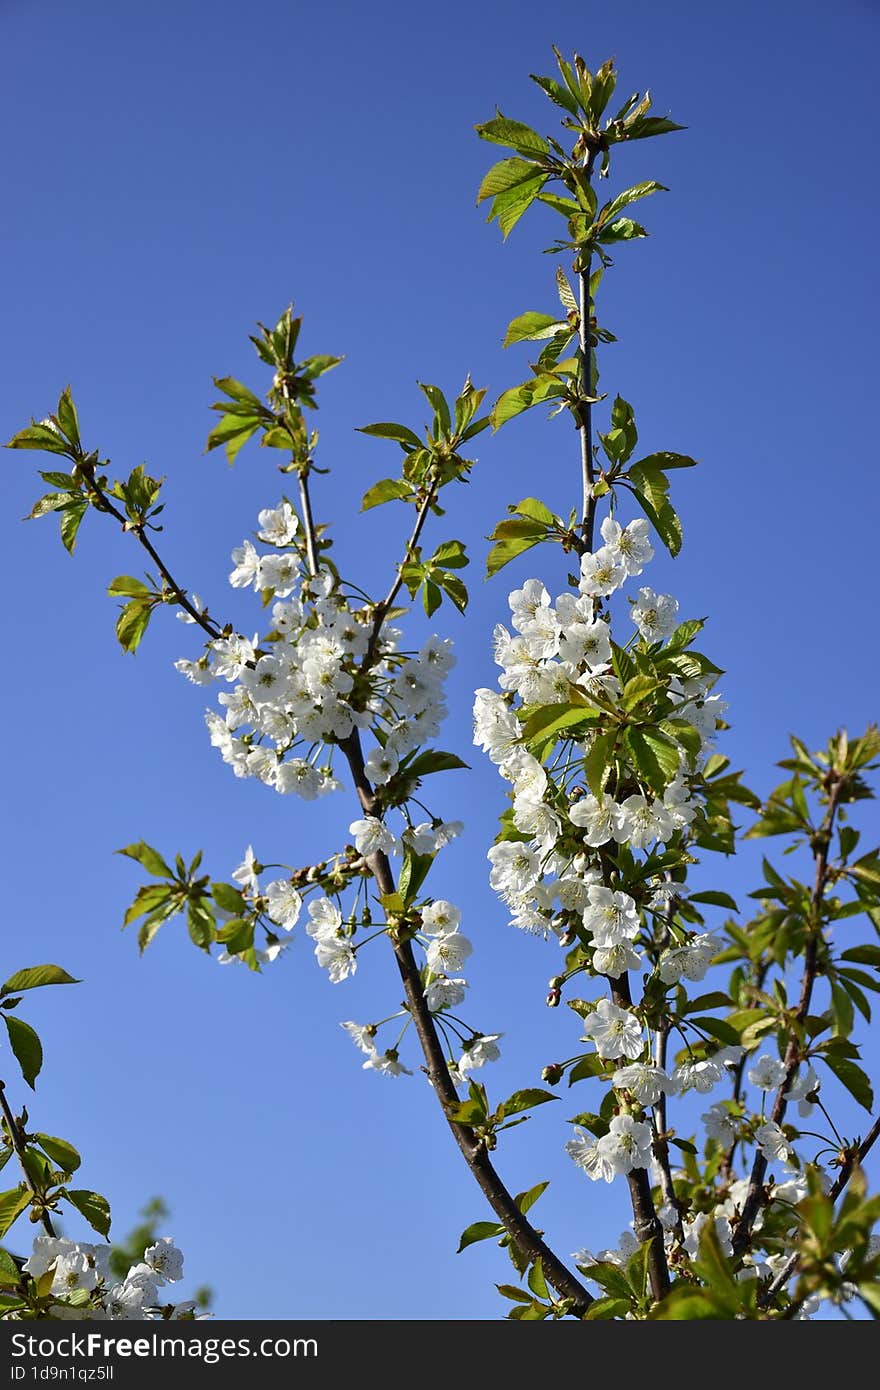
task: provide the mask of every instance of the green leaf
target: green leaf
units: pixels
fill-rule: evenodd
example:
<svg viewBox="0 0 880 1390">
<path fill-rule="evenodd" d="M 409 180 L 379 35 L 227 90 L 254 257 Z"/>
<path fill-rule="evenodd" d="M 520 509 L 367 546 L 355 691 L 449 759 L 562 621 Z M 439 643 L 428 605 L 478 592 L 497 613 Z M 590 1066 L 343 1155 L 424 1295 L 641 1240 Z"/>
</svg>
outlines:
<svg viewBox="0 0 880 1390">
<path fill-rule="evenodd" d="M 570 1086 L 582 1080 L 592 1078 L 605 1072 L 605 1065 L 596 1053 L 584 1055 L 571 1069 L 568 1078 L 568 1085 Z"/>
<path fill-rule="evenodd" d="M 460 1253 L 468 1246 L 484 1240 L 503 1236 L 505 1228 L 498 1223 L 487 1221 L 479 1221 L 469 1226 L 462 1232 L 459 1245 L 456 1253 Z"/>
<path fill-rule="evenodd" d="M 31 1192 L 23 1183 L 16 1188 L 0 1193 L 0 1239 L 4 1236 L 17 1218 L 30 1204 L 31 1198 Z"/>
<path fill-rule="evenodd" d="M 210 433 L 206 445 L 207 452 L 224 444 L 228 463 L 232 465 L 241 449 L 259 428 L 262 420 L 258 417 L 226 414 Z"/>
<path fill-rule="evenodd" d="M 0 997 L 10 994 L 16 994 L 26 990 L 50 985 L 78 983 L 82 981 L 69 975 L 64 969 L 53 964 L 43 964 L 22 969 L 10 976 L 0 989 Z"/>
<path fill-rule="evenodd" d="M 362 427 L 358 427 L 358 431 L 368 435 L 393 440 L 399 443 L 407 450 L 422 448 L 422 442 L 416 434 L 405 425 L 392 422 L 378 422 Z"/>
<path fill-rule="evenodd" d="M 34 1029 L 21 1019 L 4 1013 L 3 1017 L 7 1030 L 12 1051 L 18 1062 L 25 1081 L 33 1090 L 36 1078 L 42 1067 L 43 1055 L 40 1040 Z"/>
<path fill-rule="evenodd" d="M 421 753 L 411 762 L 406 764 L 404 771 L 407 776 L 415 776 L 420 777 L 441 771 L 460 769 L 465 769 L 469 766 L 455 754 L 440 750 L 428 749 Z"/>
<path fill-rule="evenodd" d="M 69 445 L 57 431 L 49 426 L 32 420 L 32 424 L 19 432 L 4 446 L 11 449 L 34 449 L 59 454 L 70 454 Z"/>
<path fill-rule="evenodd" d="M 451 416 L 448 404 L 442 391 L 435 385 L 418 382 L 420 388 L 428 400 L 434 412 L 435 433 L 447 435 L 451 433 Z"/>
<path fill-rule="evenodd" d="M 108 1237 L 111 1223 L 110 1208 L 106 1198 L 99 1194 L 88 1190 L 77 1190 L 65 1189 L 65 1196 L 95 1230 L 104 1237 Z"/>
<path fill-rule="evenodd" d="M 625 733 L 625 740 L 639 771 L 653 790 L 661 794 L 663 790 L 677 775 L 679 768 L 679 752 L 676 744 L 654 729 L 630 727 Z"/>
<path fill-rule="evenodd" d="M 141 840 L 115 852 L 134 859 L 149 873 L 157 877 L 174 878 L 173 872 L 158 852 Z"/>
<path fill-rule="evenodd" d="M 672 1290 L 661 1303 L 655 1305 L 649 1314 L 650 1320 L 726 1320 L 727 1314 L 716 1307 L 707 1293 L 700 1291 L 689 1281 Z"/>
<path fill-rule="evenodd" d="M 593 795 L 598 797 L 602 794 L 610 765 L 613 759 L 617 734 L 613 732 L 597 733 L 591 743 L 584 760 L 584 771 L 587 782 Z"/>
<path fill-rule="evenodd" d="M 632 239 L 639 239 L 647 237 L 648 233 L 642 225 L 629 218 L 620 217 L 612 222 L 606 224 L 595 239 L 604 245 Z"/>
<path fill-rule="evenodd" d="M 496 218 L 505 240 L 516 224 L 528 209 L 541 191 L 547 179 L 548 174 L 538 173 L 528 180 L 522 182 L 518 186 L 496 196 L 493 202 L 488 221 Z"/>
<path fill-rule="evenodd" d="M 842 952 L 841 960 L 871 965 L 880 968 L 880 946 L 867 944 L 866 945 L 853 947 Z"/>
<path fill-rule="evenodd" d="M 81 1158 L 77 1150 L 70 1144 L 64 1140 L 38 1132 L 35 1137 L 41 1148 L 65 1173 L 72 1174 L 81 1165 Z"/>
<path fill-rule="evenodd" d="M 527 744 L 539 737 L 543 742 L 551 737 L 556 737 L 567 730 L 567 736 L 571 737 L 575 728 L 588 728 L 598 715 L 599 711 L 595 707 L 561 703 L 538 707 L 532 712 L 523 727 L 523 739 Z"/>
<path fill-rule="evenodd" d="M 736 901 L 728 894 L 720 891 L 712 890 L 707 890 L 702 892 L 688 894 L 689 901 L 723 907 L 735 912 L 739 911 Z"/>
<path fill-rule="evenodd" d="M 390 479 L 383 479 L 375 484 L 364 494 L 361 505 L 361 510 L 365 511 L 393 500 L 410 501 L 414 495 L 412 487 L 402 480 Z"/>
<path fill-rule="evenodd" d="M 81 494 L 77 491 L 57 491 L 46 495 L 36 501 L 26 519 L 35 519 L 56 511 L 61 511 L 81 501 Z"/>
<path fill-rule="evenodd" d="M 423 591 L 423 606 L 428 617 L 432 616 L 442 603 L 442 594 L 440 589 L 434 581 L 426 577 L 423 581 L 422 589 Z"/>
<path fill-rule="evenodd" d="M 856 1063 L 833 1052 L 824 1052 L 822 1058 L 837 1078 L 860 1105 L 870 1112 L 873 1107 L 873 1091 L 870 1079 Z"/>
<path fill-rule="evenodd" d="M 541 500 L 533 497 L 526 497 L 516 504 L 513 510 L 516 516 L 533 520 L 546 529 L 560 525 L 560 518 L 550 511 Z"/>
<path fill-rule="evenodd" d="M 580 108 L 578 103 L 562 84 L 549 77 L 530 74 L 531 80 L 537 84 L 552 101 L 573 115 L 577 115 Z"/>
<path fill-rule="evenodd" d="M 133 599 L 122 608 L 116 624 L 116 635 L 124 651 L 135 653 L 149 624 L 153 611 L 154 601 L 151 597 L 149 600 Z"/>
<path fill-rule="evenodd" d="M 526 1088 L 515 1092 L 504 1102 L 502 1108 L 505 1117 L 536 1107 L 549 1101 L 558 1100 L 557 1096 L 539 1088 Z"/>
<path fill-rule="evenodd" d="M 631 467 L 625 477 L 634 495 L 662 541 L 673 557 L 680 552 L 682 540 L 680 520 L 668 500 L 669 481 L 664 472 L 644 459 Z"/>
<path fill-rule="evenodd" d="M 510 1300 L 519 1303 L 526 1303 L 531 1304 L 532 1300 L 530 1295 L 523 1290 L 515 1286 L 504 1284 L 499 1284 L 495 1286 L 500 1294 Z"/>
<path fill-rule="evenodd" d="M 547 154 L 549 148 L 546 140 L 525 124 L 506 118 L 499 112 L 495 118 L 483 124 L 478 124 L 475 128 L 479 137 L 487 141 L 516 149 L 520 154 L 535 155 Z"/>
<path fill-rule="evenodd" d="M 165 881 L 144 885 L 139 888 L 133 901 L 126 911 L 123 920 L 123 928 L 145 915 L 159 916 L 161 909 L 160 921 L 166 919 L 179 909 L 179 893 Z"/>
<path fill-rule="evenodd" d="M 549 1181 L 542 1181 L 524 1192 L 517 1194 L 514 1200 L 519 1210 L 524 1214 L 529 1211 L 543 1194 L 549 1185 Z"/>
<path fill-rule="evenodd" d="M 213 378 L 214 384 L 224 394 L 238 402 L 252 408 L 257 413 L 263 408 L 260 399 L 246 386 L 232 377 L 222 377 L 220 378 Z"/>
<path fill-rule="evenodd" d="M 627 128 L 624 138 L 628 140 L 649 138 L 663 134 L 687 129 L 686 127 L 678 124 L 665 117 L 645 117 L 640 118 Z"/>
<path fill-rule="evenodd" d="M 81 497 L 76 501 L 72 502 L 61 510 L 60 521 L 60 533 L 63 545 L 69 554 L 74 553 L 79 528 L 89 506 L 88 498 Z"/>
<path fill-rule="evenodd" d="M 489 197 L 493 198 L 535 176 L 535 166 L 532 162 L 518 158 L 509 158 L 501 161 L 492 166 L 482 180 L 477 197 L 477 204 Z"/>
<path fill-rule="evenodd" d="M 431 558 L 430 564 L 444 567 L 448 569 L 454 569 L 466 567 L 469 562 L 463 542 L 455 539 L 442 543 L 438 546 Z"/>
<path fill-rule="evenodd" d="M 490 578 L 517 557 L 547 538 L 547 530 L 530 519 L 523 518 L 503 521 L 498 524 L 490 538 L 496 541 L 487 557 L 486 578 Z"/>
<path fill-rule="evenodd" d="M 601 209 L 597 221 L 601 226 L 613 219 L 628 206 L 637 201 L 658 191 L 669 191 L 665 186 L 655 181 L 648 181 L 633 186 L 623 191 Z"/>
<path fill-rule="evenodd" d="M 194 944 L 204 951 L 208 951 L 216 938 L 215 921 L 209 900 L 202 898 L 190 898 L 187 903 L 187 924 L 190 937 Z"/>
<path fill-rule="evenodd" d="M 213 882 L 211 886 L 211 891 L 214 902 L 222 911 L 231 913 L 239 917 L 246 909 L 245 901 L 240 889 L 231 884 L 220 882 Z"/>
<path fill-rule="evenodd" d="M 443 589 L 460 612 L 464 613 L 468 602 L 468 591 L 462 580 L 454 575 L 441 571 L 439 581 Z"/>
<path fill-rule="evenodd" d="M 880 855 L 875 851 L 848 866 L 848 872 L 860 881 L 865 883 L 872 887 L 880 888 Z"/>
<path fill-rule="evenodd" d="M 0 1287 L 7 1289 L 17 1287 L 21 1282 L 22 1276 L 18 1266 L 10 1253 L 4 1249 L 0 1249 Z"/>
<path fill-rule="evenodd" d="M 725 1021 L 709 1017 L 697 1016 L 699 1017 L 691 1017 L 691 1022 L 700 1027 L 706 1032 L 726 1044 L 736 1046 L 740 1045 L 741 1037 L 740 1032 Z"/>
<path fill-rule="evenodd" d="M 572 331 L 566 322 L 557 320 L 554 316 L 538 312 L 531 311 L 514 318 L 509 324 L 503 344 L 504 348 L 521 341 L 538 341 L 551 338 L 558 332 L 564 329 Z"/>
<path fill-rule="evenodd" d="M 528 1275 L 528 1285 L 532 1292 L 539 1298 L 549 1298 L 550 1296 L 543 1270 L 542 1261 L 539 1257 L 532 1265 Z"/>
<path fill-rule="evenodd" d="M 418 855 L 407 847 L 398 882 L 398 889 L 407 906 L 414 900 L 428 875 L 435 856 L 431 854 Z"/>
<path fill-rule="evenodd" d="M 123 575 L 115 578 L 108 587 L 107 592 L 109 596 L 121 596 L 135 598 L 144 598 L 149 597 L 155 592 L 141 581 L 130 576 Z"/>
<path fill-rule="evenodd" d="M 244 918 L 235 918 L 224 923 L 217 932 L 217 940 L 224 945 L 229 954 L 236 955 L 248 950 L 253 946 L 255 927 L 253 920 Z"/>
<path fill-rule="evenodd" d="M 75 404 L 72 397 L 69 385 L 62 393 L 59 400 L 56 414 L 58 422 L 74 449 L 79 450 L 81 446 L 80 439 L 78 418 Z"/>
</svg>

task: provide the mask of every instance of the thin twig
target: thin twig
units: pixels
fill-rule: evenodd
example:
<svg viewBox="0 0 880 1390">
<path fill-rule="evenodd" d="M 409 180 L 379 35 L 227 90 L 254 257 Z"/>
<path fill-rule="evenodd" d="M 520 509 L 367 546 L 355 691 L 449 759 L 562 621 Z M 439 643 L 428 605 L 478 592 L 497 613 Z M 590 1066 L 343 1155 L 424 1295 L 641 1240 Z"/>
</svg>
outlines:
<svg viewBox="0 0 880 1390">
<path fill-rule="evenodd" d="M 141 524 L 132 522 L 110 501 L 108 496 L 95 481 L 93 467 L 80 464 L 80 472 L 91 495 L 97 499 L 98 509 L 109 513 L 122 525 L 123 529 L 135 535 L 141 545 L 150 556 L 170 590 L 176 603 L 213 639 L 221 637 L 223 632 L 204 613 L 200 613 L 188 599 L 185 591 L 174 579 L 146 534 Z"/>
<path fill-rule="evenodd" d="M 579 410 L 582 483 L 582 511 L 581 532 L 585 551 L 592 552 L 596 504 L 592 490 L 595 477 L 592 443 L 592 406 L 593 386 L 591 334 L 591 296 L 590 289 L 591 259 L 588 253 L 585 264 L 579 274 L 579 342 L 581 357 L 581 366 L 578 385 L 582 397 Z M 596 151 L 590 151 L 585 167 L 587 179 L 591 177 Z"/>
<path fill-rule="evenodd" d="M 367 648 L 361 664 L 361 671 L 369 670 L 376 658 L 376 650 L 383 623 L 394 602 L 402 585 L 405 567 L 415 550 L 428 515 L 437 495 L 437 482 L 433 481 L 418 508 L 412 532 L 406 543 L 404 556 L 397 567 L 394 579 L 386 596 L 375 608 Z"/>
<path fill-rule="evenodd" d="M 808 1014 L 817 973 L 819 945 L 822 938 L 822 904 L 828 876 L 828 855 L 838 803 L 842 790 L 842 781 L 839 777 L 831 784 L 827 811 L 816 839 L 814 888 L 811 897 L 812 931 L 805 950 L 805 959 L 800 998 L 794 1022 L 801 1026 Z M 762 1151 L 756 1150 L 745 1201 L 733 1235 L 732 1244 L 734 1256 L 742 1255 L 748 1244 L 755 1221 L 767 1198 L 763 1187 L 768 1161 Z M 769 1121 L 781 1126 L 788 1105 L 787 1094 L 795 1080 L 801 1061 L 801 1046 L 793 1030 L 789 1036 L 784 1058 L 785 1076 L 777 1091 Z"/>
<path fill-rule="evenodd" d="M 21 1129 L 9 1106 L 5 1093 L 5 1083 L 0 1079 L 0 1108 L 6 1123 L 12 1145 L 20 1162 L 25 1183 L 33 1196 L 38 1198 L 42 1195 L 38 1191 L 24 1163 L 24 1155 L 26 1151 L 26 1146 L 23 1141 Z M 48 1236 L 55 1238 L 56 1234 L 50 1217 L 46 1209 L 42 1208 L 40 1214 L 41 1223 Z"/>
</svg>

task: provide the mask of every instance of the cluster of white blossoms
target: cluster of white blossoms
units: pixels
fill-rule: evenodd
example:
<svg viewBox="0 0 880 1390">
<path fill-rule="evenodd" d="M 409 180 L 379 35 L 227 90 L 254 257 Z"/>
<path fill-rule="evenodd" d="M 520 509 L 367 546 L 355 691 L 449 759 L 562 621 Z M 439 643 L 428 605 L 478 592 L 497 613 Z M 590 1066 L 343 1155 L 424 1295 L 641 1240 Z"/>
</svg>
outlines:
<svg viewBox="0 0 880 1390">
<path fill-rule="evenodd" d="M 639 575 L 653 554 L 646 521 L 634 520 L 625 529 L 609 517 L 602 524 L 603 547 L 582 557 L 579 593 L 565 592 L 554 603 L 541 581 L 533 578 L 509 595 L 513 633 L 499 625 L 494 634 L 495 659 L 503 670 L 498 681 L 505 695 L 481 688 L 474 697 L 474 742 L 486 752 L 512 786 L 512 820 L 517 839 L 506 839 L 489 850 L 490 882 L 510 909 L 512 925 L 545 935 L 566 930 L 566 914 L 578 913 L 600 952 L 596 970 L 615 977 L 641 964 L 632 945 L 640 929 L 633 902 L 610 904 L 593 851 L 609 843 L 625 844 L 634 850 L 651 850 L 691 824 L 699 809 L 690 795 L 689 776 L 697 762 L 682 751 L 678 768 L 660 797 L 638 788 L 617 799 L 611 793 L 584 794 L 576 776 L 592 746 L 589 735 L 568 740 L 570 755 L 564 767 L 549 769 L 527 750 L 517 709 L 571 704 L 592 694 L 607 703 L 620 697 L 620 683 L 613 672 L 610 621 L 596 612 L 596 599 L 608 597 L 630 577 Z M 709 752 L 724 703 L 710 692 L 711 679 L 681 680 L 673 675 L 667 685 L 675 716 L 697 731 L 702 757 Z M 643 587 L 630 611 L 639 633 L 647 644 L 662 641 L 675 630 L 678 603 Z M 679 946 L 680 974 L 698 966 L 702 948 L 692 939 Z M 665 970 L 677 968 L 672 949 Z"/>
<path fill-rule="evenodd" d="M 51 1276 L 51 1283 L 40 1291 L 59 1301 L 52 1303 L 48 1316 L 58 1320 L 173 1320 L 195 1318 L 195 1305 L 193 1301 L 176 1302 L 163 1296 L 164 1285 L 179 1282 L 183 1274 L 183 1255 L 170 1237 L 163 1237 L 145 1251 L 143 1259 L 132 1266 L 120 1281 L 110 1271 L 110 1245 L 73 1242 L 65 1238 L 42 1235 L 35 1238 L 32 1253 L 22 1266 L 22 1271 L 41 1284 Z M 18 1320 L 18 1314 L 14 1309 L 7 1317 Z"/>
<path fill-rule="evenodd" d="M 590 971 L 615 983 L 632 972 L 648 972 L 661 987 L 701 981 L 725 943 L 714 932 L 687 928 L 667 914 L 670 895 L 684 892 L 658 875 L 644 877 L 638 902 L 602 864 L 619 845 L 648 858 L 685 839 L 701 808 L 694 785 L 711 747 L 725 703 L 712 691 L 714 675 L 686 680 L 671 666 L 654 666 L 668 699 L 666 716 L 693 730 L 667 774 L 665 787 L 649 787 L 623 752 L 602 790 L 584 790 L 585 764 L 597 736 L 587 721 L 577 728 L 577 709 L 591 705 L 611 713 L 622 692 L 607 600 L 641 572 L 653 555 L 645 520 L 624 527 L 609 517 L 601 524 L 602 548 L 582 556 L 578 592 L 565 592 L 554 601 L 540 580 L 532 579 L 510 594 L 511 628 L 496 627 L 494 641 L 501 691 L 477 690 L 474 707 L 474 742 L 485 750 L 513 790 L 507 835 L 489 850 L 490 883 L 508 907 L 512 924 L 543 936 L 556 935 L 566 947 L 576 939 L 588 946 Z M 571 1157 L 591 1178 L 606 1181 L 652 1165 L 650 1109 L 667 1096 L 712 1092 L 742 1060 L 744 1050 L 706 1037 L 668 1070 L 653 1063 L 652 1041 L 637 1010 L 619 993 L 584 1007 L 584 1041 L 593 1045 L 616 1093 L 618 1112 L 597 1136 L 579 1127 L 566 1146 Z M 753 1142 L 774 1163 L 796 1163 L 792 1145 L 779 1125 L 718 1103 L 703 1116 L 708 1137 L 730 1146 L 741 1139 Z M 626 645 L 659 662 L 678 621 L 678 604 L 673 597 L 640 586 L 629 610 L 636 631 Z M 556 705 L 572 708 L 572 726 L 563 725 L 554 748 L 542 747 L 543 762 L 528 748 L 523 727 L 536 709 Z M 775 1090 L 786 1077 L 783 1062 L 765 1055 L 750 1066 L 747 1080 L 760 1091 Z M 795 1082 L 787 1097 L 808 1104 L 817 1079 L 812 1071 Z"/>
<path fill-rule="evenodd" d="M 463 1082 L 469 1073 L 498 1058 L 501 1034 L 484 1034 L 469 1028 L 449 1013 L 463 1002 L 469 984 L 461 971 L 473 950 L 472 942 L 460 931 L 461 910 L 447 900 L 435 899 L 420 908 L 421 923 L 415 941 L 424 951 L 423 978 L 427 1005 L 449 1050 L 449 1073 L 456 1084 Z M 399 1062 L 398 1044 L 409 1023 L 409 1016 L 403 1010 L 380 1024 L 362 1025 L 348 1020 L 341 1025 L 361 1052 L 368 1057 L 362 1067 L 388 1075 L 412 1074 Z M 399 1018 L 405 1018 L 403 1029 L 394 1046 L 379 1052 L 374 1041 L 379 1028 Z M 321 919 L 325 917 L 327 899 L 321 899 L 315 906 Z M 346 964 L 346 974 L 354 970 L 353 955 L 349 968 Z"/>
<path fill-rule="evenodd" d="M 198 685 L 222 680 L 232 687 L 218 696 L 224 712 L 208 711 L 206 718 L 211 740 L 238 777 L 256 777 L 282 794 L 294 793 L 310 801 L 341 786 L 321 750 L 359 729 L 373 728 L 380 746 L 368 755 L 367 774 L 376 786 L 392 779 L 402 758 L 436 735 L 446 712 L 442 683 L 454 661 L 451 642 L 433 638 L 415 655 L 399 652 L 400 631 L 387 625 L 375 633 L 370 606 L 351 606 L 329 569 L 308 576 L 296 544 L 300 524 L 288 501 L 282 501 L 277 508 L 259 512 L 257 539 L 277 549 L 263 554 L 248 540 L 233 551 L 232 587 L 253 589 L 271 609 L 271 630 L 263 639 L 234 634 L 211 641 L 201 659 L 177 661 L 176 668 Z"/>
</svg>

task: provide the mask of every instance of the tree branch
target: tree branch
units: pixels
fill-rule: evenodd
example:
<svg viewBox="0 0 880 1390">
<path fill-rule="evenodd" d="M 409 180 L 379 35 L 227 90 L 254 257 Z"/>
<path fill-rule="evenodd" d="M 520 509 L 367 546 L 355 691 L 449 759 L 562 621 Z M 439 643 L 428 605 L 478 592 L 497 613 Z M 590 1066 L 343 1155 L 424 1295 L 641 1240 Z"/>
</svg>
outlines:
<svg viewBox="0 0 880 1390">
<path fill-rule="evenodd" d="M 579 274 L 579 342 L 581 362 L 578 386 L 582 397 L 580 408 L 580 436 L 582 483 L 582 513 L 581 530 L 584 550 L 592 552 L 596 504 L 592 489 L 595 478 L 592 445 L 592 408 L 593 384 L 591 330 L 591 298 L 590 287 L 591 259 L 588 255 L 584 266 Z M 596 151 L 590 150 L 585 166 L 587 179 L 591 177 Z"/>
<path fill-rule="evenodd" d="M 582 1315 L 593 1300 L 588 1292 L 552 1251 L 520 1210 L 489 1159 L 487 1151 L 474 1136 L 473 1130 L 451 1118 L 451 1112 L 459 1101 L 429 1007 L 410 941 L 394 945 L 395 958 L 404 988 L 408 1008 L 425 1057 L 427 1074 L 442 1106 L 454 1138 L 475 1179 L 501 1223 L 519 1249 L 532 1262 L 540 1258 L 546 1279 L 562 1297 L 572 1301 L 572 1312 Z M 366 776 L 359 732 L 355 730 L 339 746 L 347 759 L 360 803 L 366 814 L 375 814 L 376 794 Z M 396 886 L 390 864 L 385 853 L 376 853 L 367 860 L 380 893 L 394 893 Z"/>
<path fill-rule="evenodd" d="M 430 485 L 418 508 L 414 526 L 405 548 L 404 557 L 398 565 L 395 577 L 386 596 L 375 608 L 367 649 L 361 664 L 361 671 L 369 670 L 375 661 L 377 644 L 383 623 L 399 592 L 403 582 L 403 573 L 406 564 L 416 547 L 431 507 L 436 499 L 437 491 L 437 484 L 435 480 Z"/>
<path fill-rule="evenodd" d="M 662 1092 L 653 1108 L 652 1120 L 654 1133 L 653 1152 L 658 1164 L 660 1176 L 660 1186 L 664 1201 L 676 1214 L 674 1233 L 676 1243 L 682 1245 L 684 1239 L 681 1206 L 675 1192 L 669 1156 L 669 1145 L 666 1137 L 667 1119 L 666 1093 Z M 654 1060 L 656 1066 L 665 1070 L 666 1065 L 669 1024 L 665 1021 L 657 1030 L 655 1037 Z"/>
<path fill-rule="evenodd" d="M 311 574 L 315 575 L 318 570 L 317 545 L 308 484 L 308 474 L 304 471 L 299 474 L 298 482 L 300 499 L 303 516 L 304 531 L 306 543 L 306 551 L 308 566 Z"/>
<path fill-rule="evenodd" d="M 26 1150 L 22 1135 L 22 1131 L 17 1120 L 11 1111 L 5 1093 L 5 1083 L 0 1079 L 0 1106 L 9 1134 L 11 1143 L 19 1160 L 22 1170 L 25 1184 L 35 1198 L 40 1198 L 40 1194 L 31 1178 L 25 1165 L 23 1156 Z M 40 1212 L 41 1223 L 48 1236 L 55 1238 L 56 1233 L 49 1215 L 44 1207 Z"/>
<path fill-rule="evenodd" d="M 633 1228 L 640 1245 L 650 1241 L 651 1248 L 649 1256 L 648 1270 L 653 1296 L 659 1301 L 670 1289 L 670 1279 L 665 1249 L 663 1228 L 656 1214 L 647 1170 L 643 1168 L 634 1168 L 626 1175 L 633 1213 Z M 628 974 L 624 973 L 620 978 L 610 980 L 612 998 L 615 1006 L 629 1010 L 633 1007 Z"/>
<path fill-rule="evenodd" d="M 213 640 L 222 636 L 222 631 L 205 613 L 200 613 L 188 599 L 185 591 L 174 579 L 146 534 L 142 525 L 130 521 L 109 499 L 106 493 L 99 487 L 94 478 L 94 468 L 80 463 L 79 470 L 90 494 L 96 501 L 97 509 L 107 512 L 117 520 L 125 530 L 134 535 L 153 561 L 172 594 L 175 601 L 207 634 Z"/>
<path fill-rule="evenodd" d="M 571 1301 L 572 1312 L 582 1316 L 593 1300 L 587 1290 L 550 1249 L 519 1208 L 492 1165 L 487 1152 L 470 1127 L 459 1124 L 450 1116 L 459 1101 L 428 1004 L 410 941 L 394 943 L 394 955 L 404 989 L 407 1005 L 425 1058 L 427 1075 L 441 1104 L 452 1134 L 471 1172 L 498 1218 L 522 1254 L 532 1263 L 540 1258 L 545 1277 L 562 1297 Z M 366 775 L 360 733 L 356 728 L 338 745 L 346 758 L 362 809 L 369 815 L 376 813 L 376 794 Z M 366 858 L 380 893 L 395 893 L 396 885 L 387 855 L 380 852 Z M 377 610 L 371 642 L 374 647 L 385 613 L 391 606 L 402 582 L 403 561 L 387 596 Z M 406 552 L 409 556 L 419 537 L 433 499 L 433 484 L 421 505 Z M 315 567 L 316 545 L 310 508 L 303 507 L 303 515 L 309 564 Z M 369 665 L 369 648 L 362 667 Z"/>
<path fill-rule="evenodd" d="M 805 958 L 800 997 L 794 1022 L 801 1026 L 808 1014 L 817 973 L 819 944 L 822 939 L 822 904 L 828 876 L 828 854 L 838 803 L 843 787 L 842 779 L 837 775 L 830 786 L 828 807 L 820 830 L 815 837 L 815 876 L 811 902 L 811 934 L 805 950 Z M 763 1184 L 769 1162 L 759 1149 L 755 1155 L 745 1201 L 732 1238 L 732 1248 L 735 1256 L 741 1256 L 748 1245 L 756 1218 L 767 1200 Z M 781 1125 L 788 1104 L 786 1094 L 794 1083 L 801 1061 L 801 1046 L 795 1032 L 791 1030 L 784 1058 L 785 1076 L 776 1093 L 770 1121 Z"/>
</svg>

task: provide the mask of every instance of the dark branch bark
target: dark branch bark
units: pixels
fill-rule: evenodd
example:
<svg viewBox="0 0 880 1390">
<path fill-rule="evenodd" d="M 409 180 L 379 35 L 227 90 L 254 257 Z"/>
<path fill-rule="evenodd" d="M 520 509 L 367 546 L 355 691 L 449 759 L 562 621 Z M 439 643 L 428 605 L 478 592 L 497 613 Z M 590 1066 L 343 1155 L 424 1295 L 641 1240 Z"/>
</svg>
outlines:
<svg viewBox="0 0 880 1390">
<path fill-rule="evenodd" d="M 472 1129 L 451 1119 L 451 1112 L 460 1100 L 451 1078 L 442 1047 L 426 998 L 411 944 L 404 942 L 395 945 L 394 954 L 405 992 L 407 1005 L 425 1057 L 427 1074 L 440 1101 L 453 1136 L 476 1181 L 499 1220 L 522 1253 L 532 1261 L 540 1259 L 546 1279 L 562 1297 L 571 1300 L 573 1312 L 582 1314 L 593 1300 L 585 1288 L 551 1250 L 518 1207 L 493 1166 L 486 1150 L 475 1137 Z M 364 761 L 359 735 L 356 730 L 339 745 L 347 759 L 362 808 L 368 815 L 375 812 L 375 795 L 364 770 Z M 390 864 L 385 853 L 377 853 L 367 860 L 381 894 L 392 893 L 396 887 Z"/>
<path fill-rule="evenodd" d="M 654 1299 L 662 1299 L 670 1289 L 670 1279 L 665 1249 L 663 1228 L 656 1214 L 647 1170 L 643 1168 L 633 1168 L 627 1177 L 633 1214 L 634 1233 L 641 1244 L 650 1242 L 651 1248 L 649 1256 L 648 1271 Z M 628 975 L 624 974 L 611 982 L 612 1000 L 618 1008 L 632 1009 L 632 998 Z"/>
</svg>

